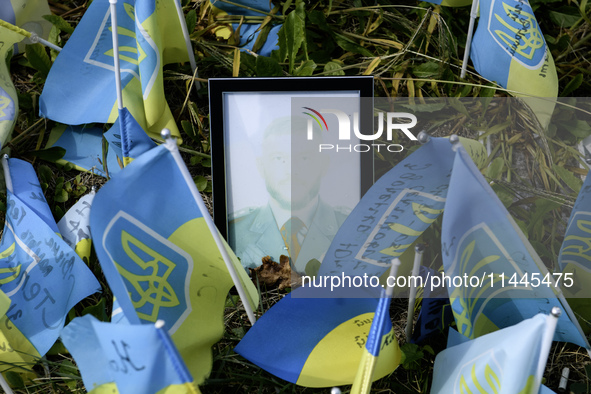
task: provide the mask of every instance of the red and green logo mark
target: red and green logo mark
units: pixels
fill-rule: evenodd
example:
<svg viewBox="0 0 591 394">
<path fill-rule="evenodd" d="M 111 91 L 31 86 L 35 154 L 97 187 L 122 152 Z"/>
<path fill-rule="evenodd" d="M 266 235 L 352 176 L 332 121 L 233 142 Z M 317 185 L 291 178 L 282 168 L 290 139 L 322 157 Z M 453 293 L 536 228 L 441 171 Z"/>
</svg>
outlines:
<svg viewBox="0 0 591 394">
<path fill-rule="evenodd" d="M 312 114 L 308 112 L 302 112 L 305 114 L 311 117 L 317 122 L 321 129 L 322 130 L 323 129 L 322 124 L 320 123 L 320 119 L 328 132 L 328 128 L 326 120 L 324 118 L 321 114 L 321 113 L 309 107 L 302 107 L 305 109 L 310 111 L 314 113 L 315 115 Z"/>
</svg>

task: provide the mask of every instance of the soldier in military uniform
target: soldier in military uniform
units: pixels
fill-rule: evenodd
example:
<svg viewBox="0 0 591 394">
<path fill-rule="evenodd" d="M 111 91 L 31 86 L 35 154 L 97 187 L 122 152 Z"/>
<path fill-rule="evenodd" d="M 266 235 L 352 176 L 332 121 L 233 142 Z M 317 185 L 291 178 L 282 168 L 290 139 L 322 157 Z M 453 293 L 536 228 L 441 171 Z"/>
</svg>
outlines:
<svg viewBox="0 0 591 394">
<path fill-rule="evenodd" d="M 278 263 L 281 255 L 288 255 L 291 260 L 292 268 L 301 274 L 312 269 L 306 265 L 313 259 L 321 260 L 337 231 L 349 213 L 345 208 L 331 206 L 321 199 L 319 195 L 320 186 L 329 164 L 327 156 L 318 153 L 313 150 L 318 144 L 306 144 L 293 150 L 295 156 L 292 161 L 291 117 L 277 119 L 269 125 L 263 134 L 263 141 L 257 159 L 257 167 L 264 179 L 269 198 L 268 202 L 265 206 L 247 208 L 230 214 L 229 223 L 229 243 L 245 267 L 253 268 L 260 265 L 263 257 L 269 255 Z M 294 131 L 304 136 L 306 132 L 306 119 L 294 120 Z"/>
</svg>

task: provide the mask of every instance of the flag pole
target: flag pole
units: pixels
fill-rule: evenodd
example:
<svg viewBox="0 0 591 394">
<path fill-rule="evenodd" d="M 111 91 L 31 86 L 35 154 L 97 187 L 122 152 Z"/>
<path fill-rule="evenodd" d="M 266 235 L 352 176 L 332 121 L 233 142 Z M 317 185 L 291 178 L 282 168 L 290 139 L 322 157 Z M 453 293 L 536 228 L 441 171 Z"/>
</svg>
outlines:
<svg viewBox="0 0 591 394">
<path fill-rule="evenodd" d="M 550 313 L 547 317 L 547 323 L 541 341 L 540 355 L 536 371 L 536 377 L 533 384 L 531 393 L 538 393 L 546 365 L 555 332 L 557 326 L 558 320 L 562 313 L 561 309 L 558 307 L 553 307 Z"/>
<path fill-rule="evenodd" d="M 394 290 L 394 286 L 389 286 L 386 280 L 386 288 L 382 293 L 378 306 L 373 319 L 367 341 L 369 343 L 371 339 L 378 345 L 378 353 L 382 337 L 381 329 L 388 314 L 390 303 Z M 369 394 L 371 388 L 377 357 L 362 357 L 356 377 L 351 388 L 351 394 Z M 399 259 L 396 258 L 392 260 L 389 277 L 396 277 L 401 263 Z M 374 335 L 378 338 L 369 338 Z"/>
<path fill-rule="evenodd" d="M 171 136 L 171 132 L 167 129 L 163 129 L 161 135 L 165 142 L 165 145 L 172 155 L 198 207 L 202 213 L 203 217 L 220 252 L 243 304 L 250 322 L 253 326 L 256 321 L 254 313 L 245 290 L 232 263 L 229 255 L 217 229 L 202 198 L 197 189 L 194 182 L 185 165 L 180 155 L 176 144 Z"/>
<path fill-rule="evenodd" d="M 30 39 L 32 43 L 40 43 L 46 46 L 59 52 L 61 52 L 62 48 L 40 37 L 34 32 L 30 32 L 26 30 L 0 19 L 0 26 L 4 27 L 8 29 L 24 36 Z"/>
<path fill-rule="evenodd" d="M 118 35 L 117 10 L 116 6 L 117 4 L 117 0 L 109 0 L 110 6 L 112 34 L 113 48 L 114 66 L 115 76 L 115 80 L 117 95 L 117 99 L 118 109 L 121 110 L 123 109 L 123 104 L 122 93 L 121 80 L 120 63 L 119 54 Z"/>
<path fill-rule="evenodd" d="M 467 67 L 468 60 L 470 52 L 472 38 L 473 36 L 473 32 L 475 21 L 478 15 L 477 15 L 479 4 L 479 0 L 473 0 L 471 8 L 469 24 L 465 49 L 463 60 L 460 77 L 461 79 L 465 78 Z"/>
<path fill-rule="evenodd" d="M 13 394 L 13 392 L 2 374 L 0 372 L 0 387 L 4 390 L 6 394 Z"/>
<path fill-rule="evenodd" d="M 13 188 L 12 181 L 9 169 L 8 160 L 9 156 L 5 153 L 2 157 L 2 163 L 3 167 L 6 186 L 7 190 L 11 192 L 12 193 L 13 192 Z"/>
<path fill-rule="evenodd" d="M 198 77 L 198 74 L 196 72 L 196 62 L 191 42 L 190 37 L 182 9 L 180 4 L 180 0 L 174 0 L 174 2 L 181 27 L 187 50 L 192 72 L 193 77 Z M 198 91 L 201 86 L 199 82 L 195 80 L 195 86 Z"/>
<path fill-rule="evenodd" d="M 177 349 L 169 334 L 167 329 L 165 327 L 165 320 L 158 319 L 154 325 L 158 335 L 164 344 L 165 345 L 166 353 L 169 355 L 171 359 L 174 359 L 175 370 L 177 374 L 183 383 L 191 383 L 193 379 Z M 191 393 L 195 393 L 193 390 Z"/>
<path fill-rule="evenodd" d="M 57 52 L 61 52 L 62 48 L 44 39 L 33 32 L 31 32 L 29 37 L 32 43 L 39 43 L 57 51 Z"/>
<path fill-rule="evenodd" d="M 417 290 L 416 286 L 416 281 L 410 281 L 410 290 L 408 306 L 407 313 L 407 322 L 405 332 L 406 338 L 406 342 L 409 344 L 413 331 L 414 310 Z M 423 244 L 417 244 L 415 247 L 415 255 L 413 265 L 412 274 L 412 278 L 416 278 L 419 274 L 419 270 L 422 263 L 424 249 L 425 249 Z"/>
</svg>

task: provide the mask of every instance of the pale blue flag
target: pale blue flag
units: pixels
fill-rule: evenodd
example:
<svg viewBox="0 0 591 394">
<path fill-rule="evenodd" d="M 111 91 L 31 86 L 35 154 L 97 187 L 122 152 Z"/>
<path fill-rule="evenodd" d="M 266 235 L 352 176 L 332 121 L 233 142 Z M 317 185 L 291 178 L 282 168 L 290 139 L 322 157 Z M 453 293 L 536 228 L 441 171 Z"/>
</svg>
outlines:
<svg viewBox="0 0 591 394">
<path fill-rule="evenodd" d="M 347 218 L 335 236 L 322 262 L 318 275 L 357 275 L 380 276 L 389 269 L 392 259 L 401 256 L 408 247 L 437 219 L 444 209 L 454 154 L 448 140 L 444 138 L 431 138 L 430 140 L 384 175 L 370 188 Z M 471 156 L 478 162 L 487 156 L 482 145 L 475 141 L 463 140 L 470 151 Z"/>
<path fill-rule="evenodd" d="M 574 343 L 589 349 L 589 345 L 560 290 L 554 281 L 557 277 L 550 274 L 524 235 L 461 145 L 456 144 L 456 152 L 442 225 L 442 250 L 445 273 L 451 280 L 446 281 L 453 311 L 459 332 L 471 339 L 493 331 L 516 324 L 541 312 L 548 313 L 556 306 L 566 312 L 559 318 L 554 340 Z"/>
<path fill-rule="evenodd" d="M 126 106 L 143 128 L 157 137 L 163 128 L 169 128 L 175 136 L 179 136 L 178 129 L 164 95 L 163 65 L 188 60 L 188 54 L 177 12 L 178 0 L 162 2 L 151 0 L 123 0 L 116 3 L 119 40 L 122 94 Z M 72 35 L 54 62 L 39 100 L 40 114 L 58 122 L 75 125 L 97 122 L 114 124 L 118 116 L 116 96 L 110 7 L 107 0 L 92 1 Z"/>
<path fill-rule="evenodd" d="M 100 285 L 89 269 L 70 247 L 56 233 L 56 225 L 52 218 L 43 217 L 42 205 L 46 204 L 37 180 L 29 177 L 31 165 L 17 159 L 8 159 L 10 170 L 7 179 L 7 208 L 5 225 L 0 244 L 0 288 L 11 300 L 11 305 L 5 317 L 7 321 L 0 329 L 9 345 L 18 352 L 23 352 L 24 361 L 31 357 L 38 357 L 45 354 L 57 339 L 60 331 L 71 308 L 84 298 L 100 290 Z M 10 356 L 3 351 L 0 357 L 4 361 Z"/>
<path fill-rule="evenodd" d="M 546 357 L 542 353 L 542 346 L 546 330 L 549 323 L 547 315 L 539 314 L 533 317 L 517 324 L 472 340 L 468 340 L 454 346 L 448 342 L 448 348 L 439 353 L 435 360 L 433 381 L 430 394 L 480 393 L 511 394 L 532 394 L 540 383 L 542 378 L 539 374 L 539 363 L 541 358 Z M 538 393 L 547 393 L 552 391 L 541 385 Z M 454 336 L 450 329 L 450 338 Z"/>
<path fill-rule="evenodd" d="M 96 252 L 105 276 L 123 314 L 131 324 L 152 324 L 161 319 L 166 321 L 169 332 L 196 381 L 201 383 L 211 370 L 212 359 L 210 347 L 223 336 L 223 313 L 227 293 L 233 285 L 233 281 L 217 247 L 204 216 L 209 214 L 201 211 L 169 146 L 165 144 L 152 149 L 134 160 L 100 189 L 94 199 L 90 216 L 91 232 Z M 259 299 L 254 287 L 235 255 L 232 264 L 240 268 L 241 282 L 248 285 L 250 300 Z"/>
<path fill-rule="evenodd" d="M 480 19 L 471 44 L 470 56 L 477 72 L 485 78 L 496 82 L 504 88 L 517 92 L 512 94 L 523 97 L 525 102 L 534 112 L 543 128 L 549 125 L 556 101 L 542 98 L 556 98 L 558 93 L 558 78 L 553 58 L 528 0 L 481 0 L 479 4 Z"/>
<path fill-rule="evenodd" d="M 58 162 L 65 163 L 72 163 L 79 171 L 88 171 L 104 177 L 113 175 L 118 173 L 124 165 L 156 145 L 136 121 L 126 108 L 119 111 L 119 116 L 111 128 L 103 134 L 102 128 L 85 126 L 73 126 L 59 125 L 52 130 L 46 147 L 60 147 L 65 149 L 66 153 Z M 103 163 L 104 155 L 103 138 L 109 143 L 106 149 L 106 163 Z"/>
<path fill-rule="evenodd" d="M 17 26 L 29 32 L 37 34 L 40 38 L 48 39 L 52 26 L 53 25 L 42 17 L 46 15 L 51 15 L 51 13 L 47 0 L 0 0 L 0 19 Z M 15 53 L 24 52 L 25 44 L 31 44 L 30 39 L 18 44 L 18 50 L 15 50 Z"/>
<path fill-rule="evenodd" d="M 495 81 L 505 88 L 531 94 L 538 97 L 556 97 L 558 86 L 557 76 L 553 60 L 528 0 L 482 0 L 480 4 L 480 18 L 471 46 L 471 58 L 477 71 L 486 78 Z"/>
<path fill-rule="evenodd" d="M 113 304 L 111 314 L 111 321 L 112 323 L 121 324 L 129 324 L 129 320 L 128 320 L 123 312 L 123 310 L 119 304 L 119 302 L 115 297 L 113 300 Z"/>
<path fill-rule="evenodd" d="M 423 0 L 425 1 L 433 4 L 446 6 L 455 7 L 460 7 L 470 5 L 472 2 L 472 0 Z"/>
<path fill-rule="evenodd" d="M 167 388 L 171 393 L 197 393 L 196 389 L 192 384 L 193 380 L 178 352 L 165 330 L 154 325 L 124 325 L 101 322 L 89 314 L 75 319 L 61 333 L 62 341 L 74 358 L 80 370 L 87 392 L 104 385 L 114 384 L 120 394 L 131 393 L 156 394 Z"/>
<path fill-rule="evenodd" d="M 573 278 L 572 286 L 563 285 L 563 291 L 574 311 L 582 318 L 580 321 L 586 333 L 591 332 L 591 295 L 591 176 L 588 174 L 578 196 L 568 222 L 563 243 L 558 258 L 559 266 L 565 276 Z"/>
<path fill-rule="evenodd" d="M 112 148 L 125 166 L 140 155 L 157 146 L 155 142 L 148 136 L 128 110 L 127 108 L 119 109 L 119 116 L 116 123 L 105 133 L 105 137 L 109 143 L 109 147 Z"/>
<path fill-rule="evenodd" d="M 560 250 L 558 261 L 561 269 L 564 270 L 568 265 L 572 265 L 572 267 L 585 272 L 591 276 L 591 176 L 588 174 L 580 190 L 569 219 L 563 243 Z"/>
<path fill-rule="evenodd" d="M 52 130 L 46 147 L 60 147 L 65 149 L 65 155 L 57 162 L 61 164 L 72 163 L 74 167 L 80 171 L 88 171 L 106 178 L 105 166 L 110 176 L 117 173 L 120 169 L 117 159 L 116 151 L 111 144 L 107 151 L 107 158 L 106 163 L 103 163 L 104 159 L 103 150 L 103 132 L 101 127 L 57 125 Z"/>
<path fill-rule="evenodd" d="M 18 159 L 8 159 L 9 167 L 9 177 L 12 184 L 12 193 L 16 196 L 31 210 L 55 233 L 59 233 L 59 230 L 50 208 L 46 200 L 33 166 L 28 162 Z"/>
<path fill-rule="evenodd" d="M 233 2 L 234 4 L 227 3 L 219 0 L 210 0 L 213 6 L 232 15 L 255 16 L 263 17 L 271 11 L 272 3 L 265 0 L 240 0 Z M 259 29 L 262 24 L 250 23 L 246 23 L 238 24 L 236 23 L 231 25 L 236 31 L 240 26 L 240 41 L 239 45 L 242 50 L 252 50 L 255 43 L 260 33 Z M 273 50 L 279 49 L 278 44 L 278 33 L 283 25 L 274 25 L 269 32 L 266 41 L 257 54 L 264 56 L 269 56 Z M 254 11 L 259 9 L 261 12 Z M 243 7 L 250 7 L 248 9 Z"/>
</svg>

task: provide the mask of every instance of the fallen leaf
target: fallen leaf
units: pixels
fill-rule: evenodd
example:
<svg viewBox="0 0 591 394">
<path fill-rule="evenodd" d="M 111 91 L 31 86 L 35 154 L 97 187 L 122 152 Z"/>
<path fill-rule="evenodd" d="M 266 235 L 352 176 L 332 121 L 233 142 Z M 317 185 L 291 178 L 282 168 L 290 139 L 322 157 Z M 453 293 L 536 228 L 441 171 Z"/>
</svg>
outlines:
<svg viewBox="0 0 591 394">
<path fill-rule="evenodd" d="M 273 260 L 269 255 L 262 258 L 262 265 L 254 269 L 250 269 L 253 280 L 257 280 L 262 285 L 266 285 L 267 289 L 276 287 L 280 290 L 283 290 L 289 287 L 292 287 L 292 274 L 288 256 L 281 255 L 279 264 Z"/>
</svg>

